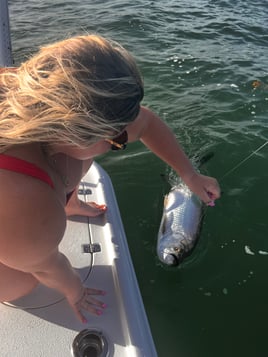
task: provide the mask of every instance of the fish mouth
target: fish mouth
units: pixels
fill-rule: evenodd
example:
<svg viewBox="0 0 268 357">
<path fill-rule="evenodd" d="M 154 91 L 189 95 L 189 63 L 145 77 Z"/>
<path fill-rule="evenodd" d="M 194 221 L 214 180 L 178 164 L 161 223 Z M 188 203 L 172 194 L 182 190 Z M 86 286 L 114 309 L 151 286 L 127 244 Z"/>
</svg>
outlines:
<svg viewBox="0 0 268 357">
<path fill-rule="evenodd" d="M 181 261 L 180 256 L 175 255 L 175 254 L 174 254 L 169 253 L 165 254 L 163 258 L 164 258 L 164 263 L 170 266 L 177 266 L 179 265 Z"/>
</svg>

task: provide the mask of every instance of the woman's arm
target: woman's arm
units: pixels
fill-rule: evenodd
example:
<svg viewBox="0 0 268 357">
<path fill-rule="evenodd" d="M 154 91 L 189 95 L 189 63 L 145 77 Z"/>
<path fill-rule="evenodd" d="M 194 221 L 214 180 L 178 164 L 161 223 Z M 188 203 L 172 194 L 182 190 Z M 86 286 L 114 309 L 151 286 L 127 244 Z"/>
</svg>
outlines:
<svg viewBox="0 0 268 357">
<path fill-rule="evenodd" d="M 160 158 L 174 169 L 177 173 L 193 192 L 197 194 L 203 201 L 207 203 L 220 197 L 220 189 L 216 179 L 199 174 L 194 168 L 178 142 L 175 136 L 168 126 L 154 113 L 145 107 L 141 107 L 139 115 L 135 121 L 128 126 L 129 140 L 132 141 L 139 139 L 153 152 Z"/>
<path fill-rule="evenodd" d="M 59 291 L 63 294 L 74 311 L 79 320 L 85 323 L 85 318 L 81 311 L 83 309 L 94 314 L 98 315 L 102 314 L 100 308 L 104 307 L 103 303 L 90 295 L 105 295 L 104 291 L 95 289 L 92 289 L 84 287 L 79 276 L 72 267 L 66 256 L 61 253 L 56 249 L 55 251 L 50 254 L 45 261 L 44 261 L 38 266 L 31 268 L 33 276 L 43 284 Z"/>
</svg>

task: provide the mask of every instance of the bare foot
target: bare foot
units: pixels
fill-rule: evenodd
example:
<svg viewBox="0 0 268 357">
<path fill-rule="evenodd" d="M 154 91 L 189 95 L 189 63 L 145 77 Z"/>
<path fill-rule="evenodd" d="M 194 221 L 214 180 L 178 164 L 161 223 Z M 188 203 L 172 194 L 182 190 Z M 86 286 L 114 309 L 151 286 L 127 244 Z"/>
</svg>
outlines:
<svg viewBox="0 0 268 357">
<path fill-rule="evenodd" d="M 65 208 L 65 211 L 67 216 L 72 216 L 77 215 L 91 217 L 96 217 L 100 215 L 105 213 L 108 207 L 104 204 L 100 205 L 94 202 L 85 202 L 80 200 L 77 196 L 77 191 L 74 191 L 74 192 L 70 198 Z"/>
<path fill-rule="evenodd" d="M 65 211 L 67 216 L 72 216 L 76 215 L 92 217 L 96 217 L 106 212 L 108 206 L 104 205 L 99 205 L 94 202 L 84 202 L 79 200 L 80 204 L 76 207 L 68 207 L 69 205 L 65 207 Z"/>
</svg>

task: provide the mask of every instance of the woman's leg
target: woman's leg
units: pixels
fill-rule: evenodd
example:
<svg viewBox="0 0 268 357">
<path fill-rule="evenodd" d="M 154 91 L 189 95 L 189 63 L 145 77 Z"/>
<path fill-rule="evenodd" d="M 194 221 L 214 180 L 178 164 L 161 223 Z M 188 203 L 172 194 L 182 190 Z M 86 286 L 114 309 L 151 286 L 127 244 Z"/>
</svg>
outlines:
<svg viewBox="0 0 268 357">
<path fill-rule="evenodd" d="M 31 274 L 22 272 L 8 267 L 0 263 L 0 302 L 7 301 L 11 301 L 23 296 L 31 292 L 38 284 L 38 280 L 34 278 Z"/>
</svg>

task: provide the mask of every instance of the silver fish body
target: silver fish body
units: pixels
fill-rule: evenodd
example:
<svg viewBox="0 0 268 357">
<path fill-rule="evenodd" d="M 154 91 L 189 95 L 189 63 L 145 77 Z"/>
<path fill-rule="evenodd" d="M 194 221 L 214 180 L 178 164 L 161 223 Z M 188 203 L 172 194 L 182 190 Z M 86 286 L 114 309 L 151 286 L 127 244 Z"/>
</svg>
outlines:
<svg viewBox="0 0 268 357">
<path fill-rule="evenodd" d="M 199 198 L 194 194 L 190 190 L 184 183 L 178 185 L 173 187 L 169 193 L 165 196 L 163 213 L 158 234 L 157 249 L 157 254 L 161 262 L 165 264 L 175 266 L 181 263 L 185 256 L 187 256 L 193 249 L 197 240 L 203 215 L 203 204 Z"/>
</svg>

